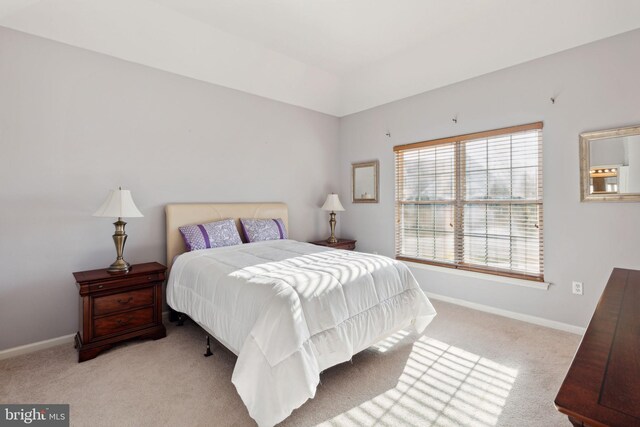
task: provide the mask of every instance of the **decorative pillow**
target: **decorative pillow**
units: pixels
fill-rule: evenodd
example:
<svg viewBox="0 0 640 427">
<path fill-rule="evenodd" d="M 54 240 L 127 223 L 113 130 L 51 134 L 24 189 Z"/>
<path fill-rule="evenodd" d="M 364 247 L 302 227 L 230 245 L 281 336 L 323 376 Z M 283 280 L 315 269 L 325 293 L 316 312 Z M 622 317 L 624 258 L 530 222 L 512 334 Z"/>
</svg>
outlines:
<svg viewBox="0 0 640 427">
<path fill-rule="evenodd" d="M 244 218 L 240 220 L 245 237 L 248 243 L 254 242 L 270 240 L 287 239 L 287 231 L 281 218 L 275 219 L 248 219 Z"/>
<path fill-rule="evenodd" d="M 178 228 L 183 237 L 187 251 L 191 251 L 219 247 L 243 244 L 233 218 L 204 224 L 190 225 Z"/>
</svg>

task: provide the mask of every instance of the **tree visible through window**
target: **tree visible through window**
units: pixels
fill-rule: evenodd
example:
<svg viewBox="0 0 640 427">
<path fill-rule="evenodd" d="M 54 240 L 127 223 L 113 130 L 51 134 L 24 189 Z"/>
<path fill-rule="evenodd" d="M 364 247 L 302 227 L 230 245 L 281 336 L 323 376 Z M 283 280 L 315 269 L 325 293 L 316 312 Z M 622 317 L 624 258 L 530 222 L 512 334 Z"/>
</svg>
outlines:
<svg viewBox="0 0 640 427">
<path fill-rule="evenodd" d="M 542 185 L 542 159 L 541 152 L 542 122 L 526 125 L 394 147 L 396 158 L 396 258 L 539 280 L 543 280 Z"/>
</svg>

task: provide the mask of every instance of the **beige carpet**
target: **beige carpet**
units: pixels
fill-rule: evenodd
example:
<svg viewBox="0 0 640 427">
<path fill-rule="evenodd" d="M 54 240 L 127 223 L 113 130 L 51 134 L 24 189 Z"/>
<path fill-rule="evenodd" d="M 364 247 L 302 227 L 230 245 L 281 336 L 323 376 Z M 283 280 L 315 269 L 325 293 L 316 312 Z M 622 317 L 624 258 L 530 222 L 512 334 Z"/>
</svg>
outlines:
<svg viewBox="0 0 640 427">
<path fill-rule="evenodd" d="M 569 422 L 553 407 L 553 400 L 579 342 L 579 336 L 504 318 L 433 300 L 439 314 L 422 336 L 401 332 L 374 347 L 353 357 L 353 361 L 327 370 L 322 376 L 315 399 L 308 401 L 280 425 L 285 426 L 460 426 L 567 426 Z M 204 333 L 192 324 L 179 328 L 168 324 L 168 337 L 157 341 L 136 341 L 113 349 L 79 365 L 72 345 L 61 346 L 0 362 L 0 403 L 70 403 L 72 426 L 149 426 L 166 425 L 189 426 L 254 426 L 252 421 L 230 381 L 235 357 L 228 352 L 214 349 L 214 356 L 204 359 Z"/>
</svg>

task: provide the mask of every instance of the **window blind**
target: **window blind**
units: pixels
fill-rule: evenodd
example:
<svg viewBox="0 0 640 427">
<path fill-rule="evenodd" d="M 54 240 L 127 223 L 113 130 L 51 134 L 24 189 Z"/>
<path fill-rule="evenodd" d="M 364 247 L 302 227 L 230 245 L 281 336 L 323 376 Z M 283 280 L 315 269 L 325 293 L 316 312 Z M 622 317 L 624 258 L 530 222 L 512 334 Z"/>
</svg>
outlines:
<svg viewBox="0 0 640 427">
<path fill-rule="evenodd" d="M 543 281 L 542 129 L 542 122 L 525 125 L 394 147 L 396 163 L 396 258 Z"/>
</svg>

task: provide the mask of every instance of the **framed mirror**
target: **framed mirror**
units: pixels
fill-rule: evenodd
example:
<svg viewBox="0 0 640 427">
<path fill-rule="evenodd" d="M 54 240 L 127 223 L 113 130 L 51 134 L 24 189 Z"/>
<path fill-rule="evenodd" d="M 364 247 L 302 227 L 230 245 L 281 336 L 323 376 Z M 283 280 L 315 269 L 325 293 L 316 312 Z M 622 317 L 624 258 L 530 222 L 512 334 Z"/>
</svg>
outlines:
<svg viewBox="0 0 640 427">
<path fill-rule="evenodd" d="M 580 134 L 580 163 L 581 185 L 581 201 L 640 201 L 640 125 L 629 127 L 589 132 Z"/>
<path fill-rule="evenodd" d="M 352 203 L 378 203 L 379 179 L 379 163 L 376 159 L 375 161 L 356 163 L 352 163 Z"/>
</svg>

